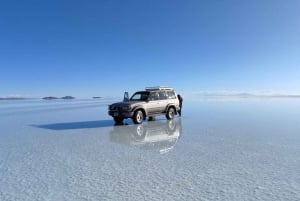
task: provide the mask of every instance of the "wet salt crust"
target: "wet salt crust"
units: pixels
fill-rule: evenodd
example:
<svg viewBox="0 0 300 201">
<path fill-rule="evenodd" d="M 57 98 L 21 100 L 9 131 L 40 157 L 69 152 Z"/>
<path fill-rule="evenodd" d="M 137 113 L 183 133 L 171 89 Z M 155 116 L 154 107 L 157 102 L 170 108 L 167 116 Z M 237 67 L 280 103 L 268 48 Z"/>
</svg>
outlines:
<svg viewBox="0 0 300 201">
<path fill-rule="evenodd" d="M 114 126 L 114 122 L 107 114 L 107 106 L 111 100 L 23 101 L 0 101 L 0 201 L 23 200 L 138 200 L 273 200 L 300 200 L 300 106 L 299 100 L 287 99 L 223 100 L 213 99 L 207 100 L 185 101 L 182 118 L 177 117 L 172 121 L 168 121 L 162 116 L 151 122 L 146 121 L 140 126 L 134 126 L 131 120 L 126 120 L 124 126 Z"/>
</svg>

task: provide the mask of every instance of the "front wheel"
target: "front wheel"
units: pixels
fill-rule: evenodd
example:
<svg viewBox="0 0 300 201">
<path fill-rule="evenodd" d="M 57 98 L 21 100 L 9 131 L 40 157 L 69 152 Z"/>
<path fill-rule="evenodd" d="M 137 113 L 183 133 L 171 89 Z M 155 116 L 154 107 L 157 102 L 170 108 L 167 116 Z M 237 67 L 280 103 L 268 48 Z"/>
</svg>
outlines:
<svg viewBox="0 0 300 201">
<path fill-rule="evenodd" d="M 142 123 L 144 119 L 144 115 L 142 111 L 140 110 L 139 110 L 135 112 L 133 116 L 133 122 L 136 124 L 141 124 Z"/>
<path fill-rule="evenodd" d="M 166 118 L 169 120 L 173 119 L 175 115 L 175 111 L 173 107 L 169 107 L 171 108 L 168 108 L 168 110 L 166 114 Z"/>
</svg>

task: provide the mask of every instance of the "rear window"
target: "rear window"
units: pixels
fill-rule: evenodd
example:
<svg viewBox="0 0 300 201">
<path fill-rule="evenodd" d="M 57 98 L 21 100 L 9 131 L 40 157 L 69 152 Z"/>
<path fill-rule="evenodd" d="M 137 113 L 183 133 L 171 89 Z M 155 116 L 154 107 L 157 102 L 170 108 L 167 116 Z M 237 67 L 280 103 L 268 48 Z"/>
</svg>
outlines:
<svg viewBox="0 0 300 201">
<path fill-rule="evenodd" d="M 167 95 L 168 99 L 176 99 L 176 96 L 174 91 L 167 91 Z"/>
</svg>

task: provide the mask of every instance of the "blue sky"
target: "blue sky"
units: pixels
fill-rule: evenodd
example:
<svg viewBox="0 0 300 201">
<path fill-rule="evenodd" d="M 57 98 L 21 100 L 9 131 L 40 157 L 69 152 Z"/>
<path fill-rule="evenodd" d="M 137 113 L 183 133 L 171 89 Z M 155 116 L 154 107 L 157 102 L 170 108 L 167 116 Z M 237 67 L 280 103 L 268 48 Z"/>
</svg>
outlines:
<svg viewBox="0 0 300 201">
<path fill-rule="evenodd" d="M 91 0 L 87 1 L 67 0 L 37 0 L 17 1 L 0 1 L 0 97 L 15 94 L 33 97 L 53 95 L 57 96 L 72 95 L 78 97 L 105 96 L 118 96 L 126 90 L 130 92 L 142 89 L 146 86 L 167 85 L 174 86 L 178 92 L 186 95 L 199 91 L 231 90 L 236 91 L 257 91 L 300 92 L 300 0 L 196 0 L 187 1 L 169 0 L 135 0 Z"/>
</svg>

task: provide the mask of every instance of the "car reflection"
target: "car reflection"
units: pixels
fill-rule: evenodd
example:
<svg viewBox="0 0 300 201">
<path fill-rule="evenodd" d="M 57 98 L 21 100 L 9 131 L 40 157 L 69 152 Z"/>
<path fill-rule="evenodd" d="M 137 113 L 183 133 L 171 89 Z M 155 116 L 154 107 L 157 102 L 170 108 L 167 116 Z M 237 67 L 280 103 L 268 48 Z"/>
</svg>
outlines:
<svg viewBox="0 0 300 201">
<path fill-rule="evenodd" d="M 124 144 L 141 148 L 146 149 L 157 150 L 161 154 L 167 153 L 173 149 L 178 140 L 182 134 L 182 130 L 181 119 L 176 119 L 164 121 L 149 121 L 149 122 L 137 125 L 124 125 L 114 126 L 110 133 L 110 141 L 114 143 Z"/>
</svg>

